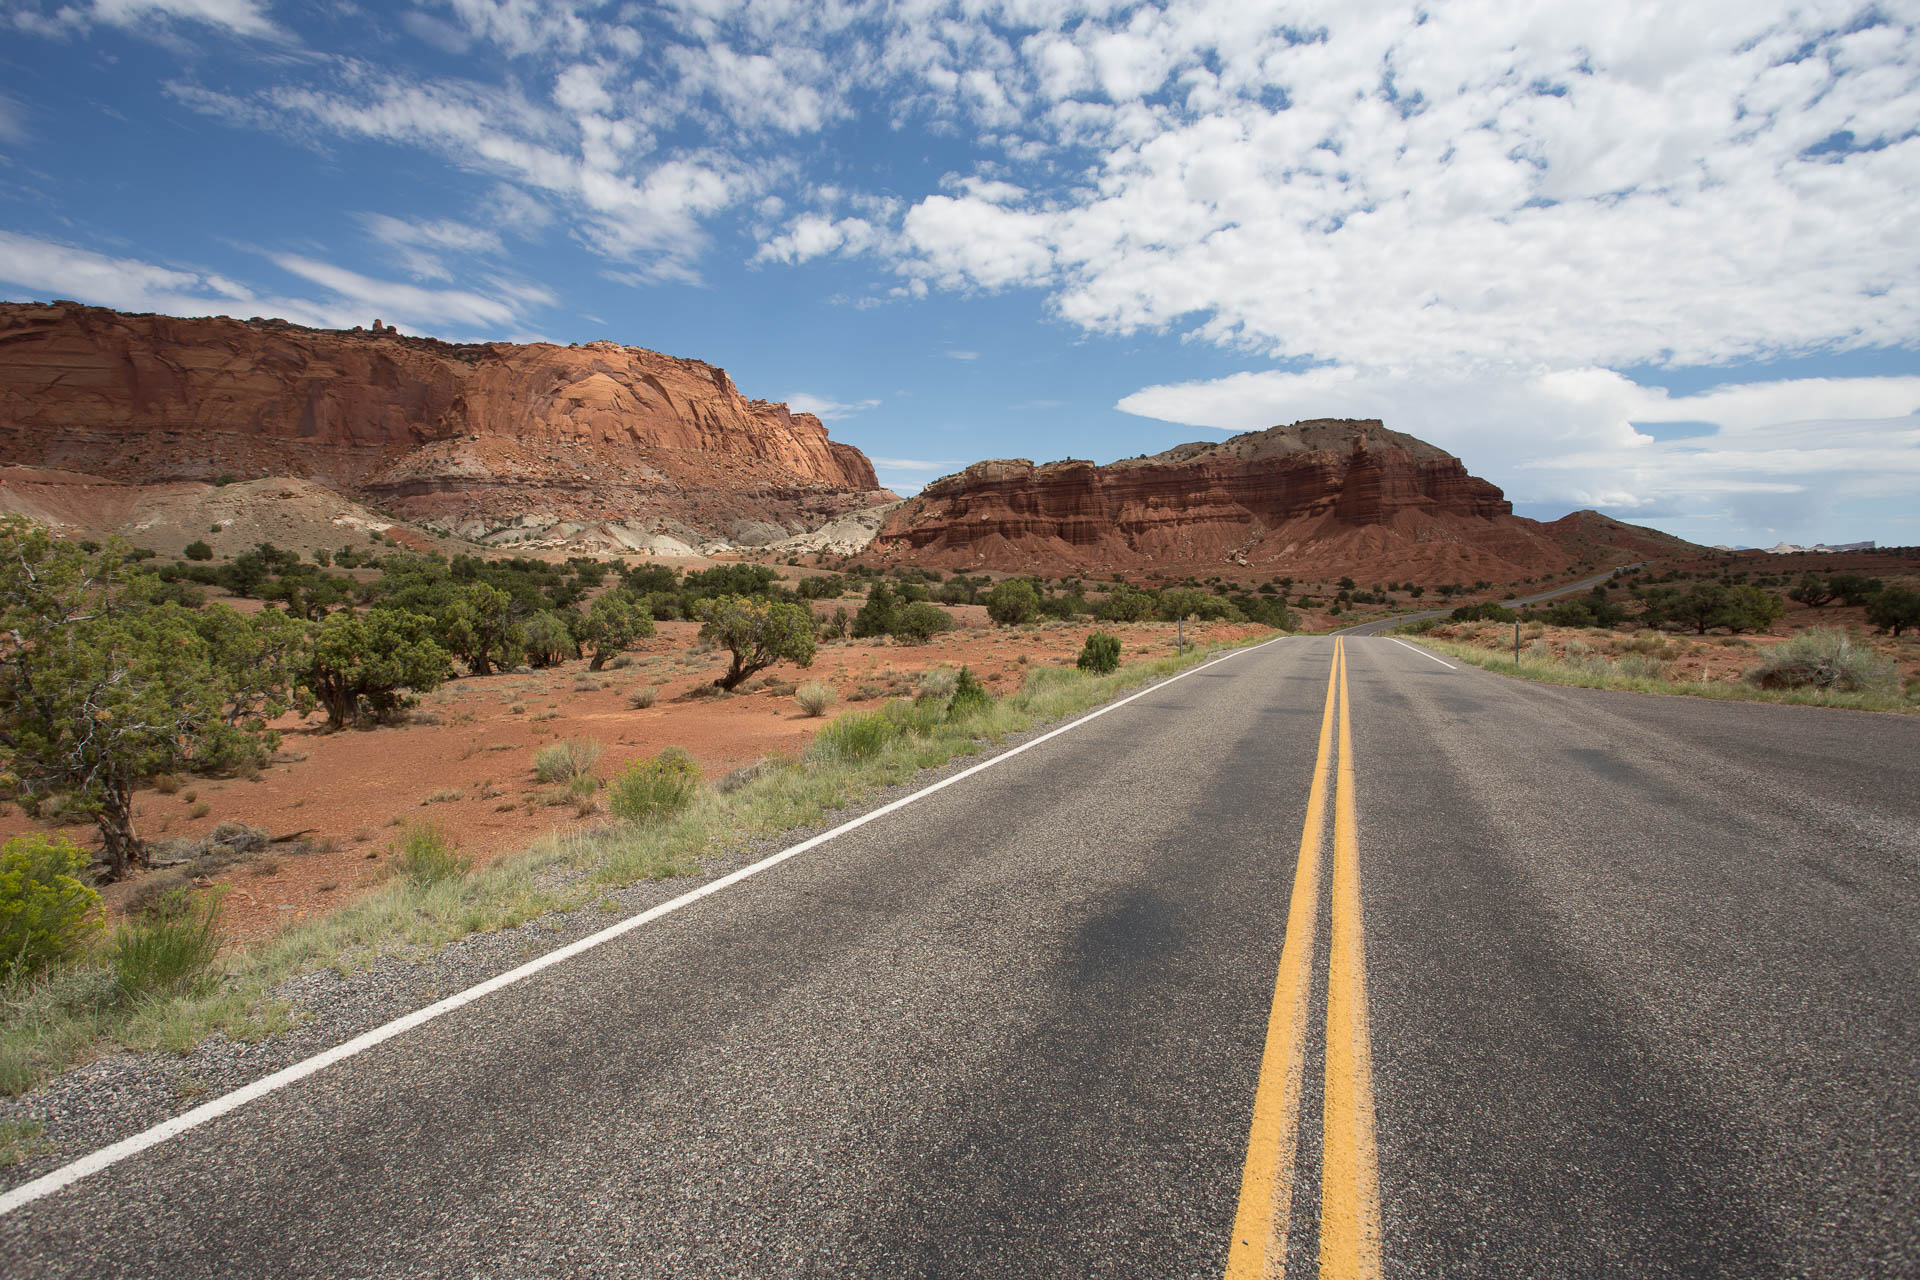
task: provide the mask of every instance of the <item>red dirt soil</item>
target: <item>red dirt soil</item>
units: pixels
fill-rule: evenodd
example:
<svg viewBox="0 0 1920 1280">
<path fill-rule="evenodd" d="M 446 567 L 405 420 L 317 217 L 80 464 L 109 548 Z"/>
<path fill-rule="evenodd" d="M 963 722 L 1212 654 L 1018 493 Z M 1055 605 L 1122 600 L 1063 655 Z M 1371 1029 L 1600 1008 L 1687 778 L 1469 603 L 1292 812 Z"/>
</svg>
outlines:
<svg viewBox="0 0 1920 1280">
<path fill-rule="evenodd" d="M 695 653 L 697 623 L 665 622 L 629 654 L 629 665 L 592 674 L 582 660 L 551 669 L 455 679 L 422 699 L 408 725 L 327 733 L 320 717 L 283 719 L 281 753 L 256 779 L 184 777 L 176 794 L 144 789 L 136 802 L 137 830 L 148 840 L 202 837 L 223 821 L 241 823 L 280 836 L 305 832 L 311 851 L 260 855 L 197 883 L 230 885 L 221 916 L 228 937 L 257 937 L 322 913 L 385 879 L 391 844 L 404 825 L 425 819 L 440 825 L 462 852 L 480 862 L 522 850 L 549 832 L 607 819 L 545 802 L 556 790 L 534 780 L 534 749 L 562 739 L 593 738 L 607 748 L 596 771 L 610 778 L 628 762 L 675 744 L 691 752 L 710 781 L 765 757 L 797 755 L 832 717 L 911 693 L 922 671 L 965 663 L 999 696 L 1017 692 L 1031 666 L 1073 662 L 1093 624 L 1052 623 L 1014 629 L 985 629 L 983 608 L 954 609 L 964 627 L 918 647 L 871 641 L 822 644 L 811 669 L 781 663 L 731 696 L 688 698 L 726 669 L 725 651 Z M 1122 639 L 1124 661 L 1164 655 L 1174 648 L 1171 623 L 1102 624 Z M 791 695 L 791 685 L 811 680 L 830 685 L 837 696 L 825 719 L 804 717 Z M 1204 624 L 1187 628 L 1190 642 L 1225 642 L 1265 632 L 1248 625 Z M 0 838 L 47 828 L 9 805 L 0 816 Z M 111 909 L 122 906 L 139 891 L 139 876 L 104 893 Z M 659 687 L 654 706 L 635 710 L 629 697 L 645 685 Z M 89 844 L 92 827 L 64 827 L 68 837 Z"/>
</svg>

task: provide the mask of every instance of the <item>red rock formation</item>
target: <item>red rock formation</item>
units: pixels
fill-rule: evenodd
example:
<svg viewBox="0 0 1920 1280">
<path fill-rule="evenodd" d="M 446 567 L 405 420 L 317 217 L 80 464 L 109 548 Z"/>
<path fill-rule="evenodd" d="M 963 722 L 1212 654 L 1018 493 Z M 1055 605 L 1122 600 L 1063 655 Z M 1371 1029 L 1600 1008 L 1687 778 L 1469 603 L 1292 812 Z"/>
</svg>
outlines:
<svg viewBox="0 0 1920 1280">
<path fill-rule="evenodd" d="M 841 512 L 889 499 L 860 451 L 831 441 L 818 418 L 740 396 L 723 369 L 605 341 L 578 346 L 446 343 L 380 331 L 323 331 L 268 320 L 182 319 L 56 303 L 0 306 L 0 463 L 54 467 L 139 483 L 273 475 L 301 476 L 471 537 L 497 534 L 502 528 L 607 524 L 754 541 L 810 529 Z"/>
<path fill-rule="evenodd" d="M 1024 460 L 982 462 L 934 483 L 893 513 L 868 551 L 873 556 L 960 569 L 1202 572 L 1326 579 L 1346 574 L 1373 580 L 1505 582 L 1568 570 L 1585 559 L 1625 548 L 1585 523 L 1547 525 L 1515 516 L 1498 487 L 1470 475 L 1457 458 L 1416 438 L 1385 429 L 1379 421 L 1315 420 L 1100 466 L 1075 460 L 1038 466 Z M 1619 531 L 1633 528 L 1594 516 Z"/>
</svg>

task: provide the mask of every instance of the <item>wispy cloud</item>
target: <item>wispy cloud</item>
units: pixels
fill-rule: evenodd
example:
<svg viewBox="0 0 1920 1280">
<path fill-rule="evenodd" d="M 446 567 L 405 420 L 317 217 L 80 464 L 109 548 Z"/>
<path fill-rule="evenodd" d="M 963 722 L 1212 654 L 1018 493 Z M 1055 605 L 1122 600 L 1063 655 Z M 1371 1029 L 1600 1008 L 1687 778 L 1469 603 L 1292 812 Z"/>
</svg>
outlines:
<svg viewBox="0 0 1920 1280">
<path fill-rule="evenodd" d="M 323 290 L 319 297 L 263 291 L 220 273 L 103 254 L 43 238 L 0 231 L 0 281 L 9 297 L 38 299 L 67 298 L 129 311 L 189 315 L 271 316 L 320 327 L 347 328 L 379 318 L 407 329 L 459 327 L 482 333 L 503 334 L 519 329 L 525 310 L 558 302 L 545 287 L 499 279 L 495 296 L 468 290 L 441 290 L 382 280 L 307 256 L 290 254 L 268 255 L 276 267 Z"/>
<path fill-rule="evenodd" d="M 966 465 L 963 461 L 957 459 L 935 460 L 924 460 L 875 456 L 870 459 L 876 467 L 901 471 L 939 471 Z"/>
<path fill-rule="evenodd" d="M 141 30 L 155 23 L 178 22 L 208 25 L 242 37 L 285 40 L 288 33 L 269 18 L 259 0 L 92 0 L 91 4 L 62 1 L 46 6 L 34 0 L 21 0 L 11 17 L 15 27 L 39 35 L 83 34 L 90 25 L 99 24 Z"/>
<path fill-rule="evenodd" d="M 786 402 L 791 412 L 812 414 L 824 421 L 840 420 L 879 406 L 883 402 L 876 398 L 846 402 L 802 392 L 793 392 L 786 397 Z"/>
<path fill-rule="evenodd" d="M 979 358 L 980 353 L 972 350 L 956 349 L 948 349 L 942 353 L 948 358 L 963 361 L 972 361 Z"/>
</svg>

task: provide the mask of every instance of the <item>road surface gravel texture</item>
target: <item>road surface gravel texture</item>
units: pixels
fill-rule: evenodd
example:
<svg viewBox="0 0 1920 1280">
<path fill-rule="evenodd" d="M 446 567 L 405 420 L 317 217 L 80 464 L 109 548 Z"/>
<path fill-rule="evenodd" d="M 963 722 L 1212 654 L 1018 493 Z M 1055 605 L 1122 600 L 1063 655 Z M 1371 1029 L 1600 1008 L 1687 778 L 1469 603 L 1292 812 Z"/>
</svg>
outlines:
<svg viewBox="0 0 1920 1280">
<path fill-rule="evenodd" d="M 868 825 L 0 1217 L 0 1274 L 10 1277 L 814 1276 L 1219 1277 L 1227 1265 L 1285 928 L 1337 643 L 1345 649 L 1353 788 L 1377 1163 L 1380 1270 L 1388 1276 L 1899 1276 L 1920 1268 L 1920 719 L 1540 686 L 1441 661 L 1388 638 L 1312 637 L 1245 650 Z M 1285 1272 L 1318 1271 L 1329 916 L 1319 909 Z"/>
</svg>

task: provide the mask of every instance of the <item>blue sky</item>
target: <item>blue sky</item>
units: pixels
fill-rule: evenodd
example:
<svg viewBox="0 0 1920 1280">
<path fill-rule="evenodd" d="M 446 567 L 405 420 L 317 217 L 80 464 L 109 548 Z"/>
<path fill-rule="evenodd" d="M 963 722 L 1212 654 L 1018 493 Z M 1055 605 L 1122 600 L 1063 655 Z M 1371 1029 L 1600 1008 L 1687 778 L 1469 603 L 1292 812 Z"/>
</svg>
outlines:
<svg viewBox="0 0 1920 1280">
<path fill-rule="evenodd" d="M 1920 539 L 1920 61 L 1914 4 L 1726 2 L 1522 6 L 1491 0 L 1412 4 L 966 2 L 540 3 L 530 0 L 16 0 L 0 13 L 0 297 L 63 298 L 179 314 L 277 315 L 318 326 L 384 321 L 450 339 L 618 340 L 724 365 L 745 393 L 817 411 L 903 492 L 980 457 L 1121 457 L 1307 416 L 1373 416 L 1448 448 L 1543 519 L 1586 505 L 1709 543 Z"/>
</svg>

